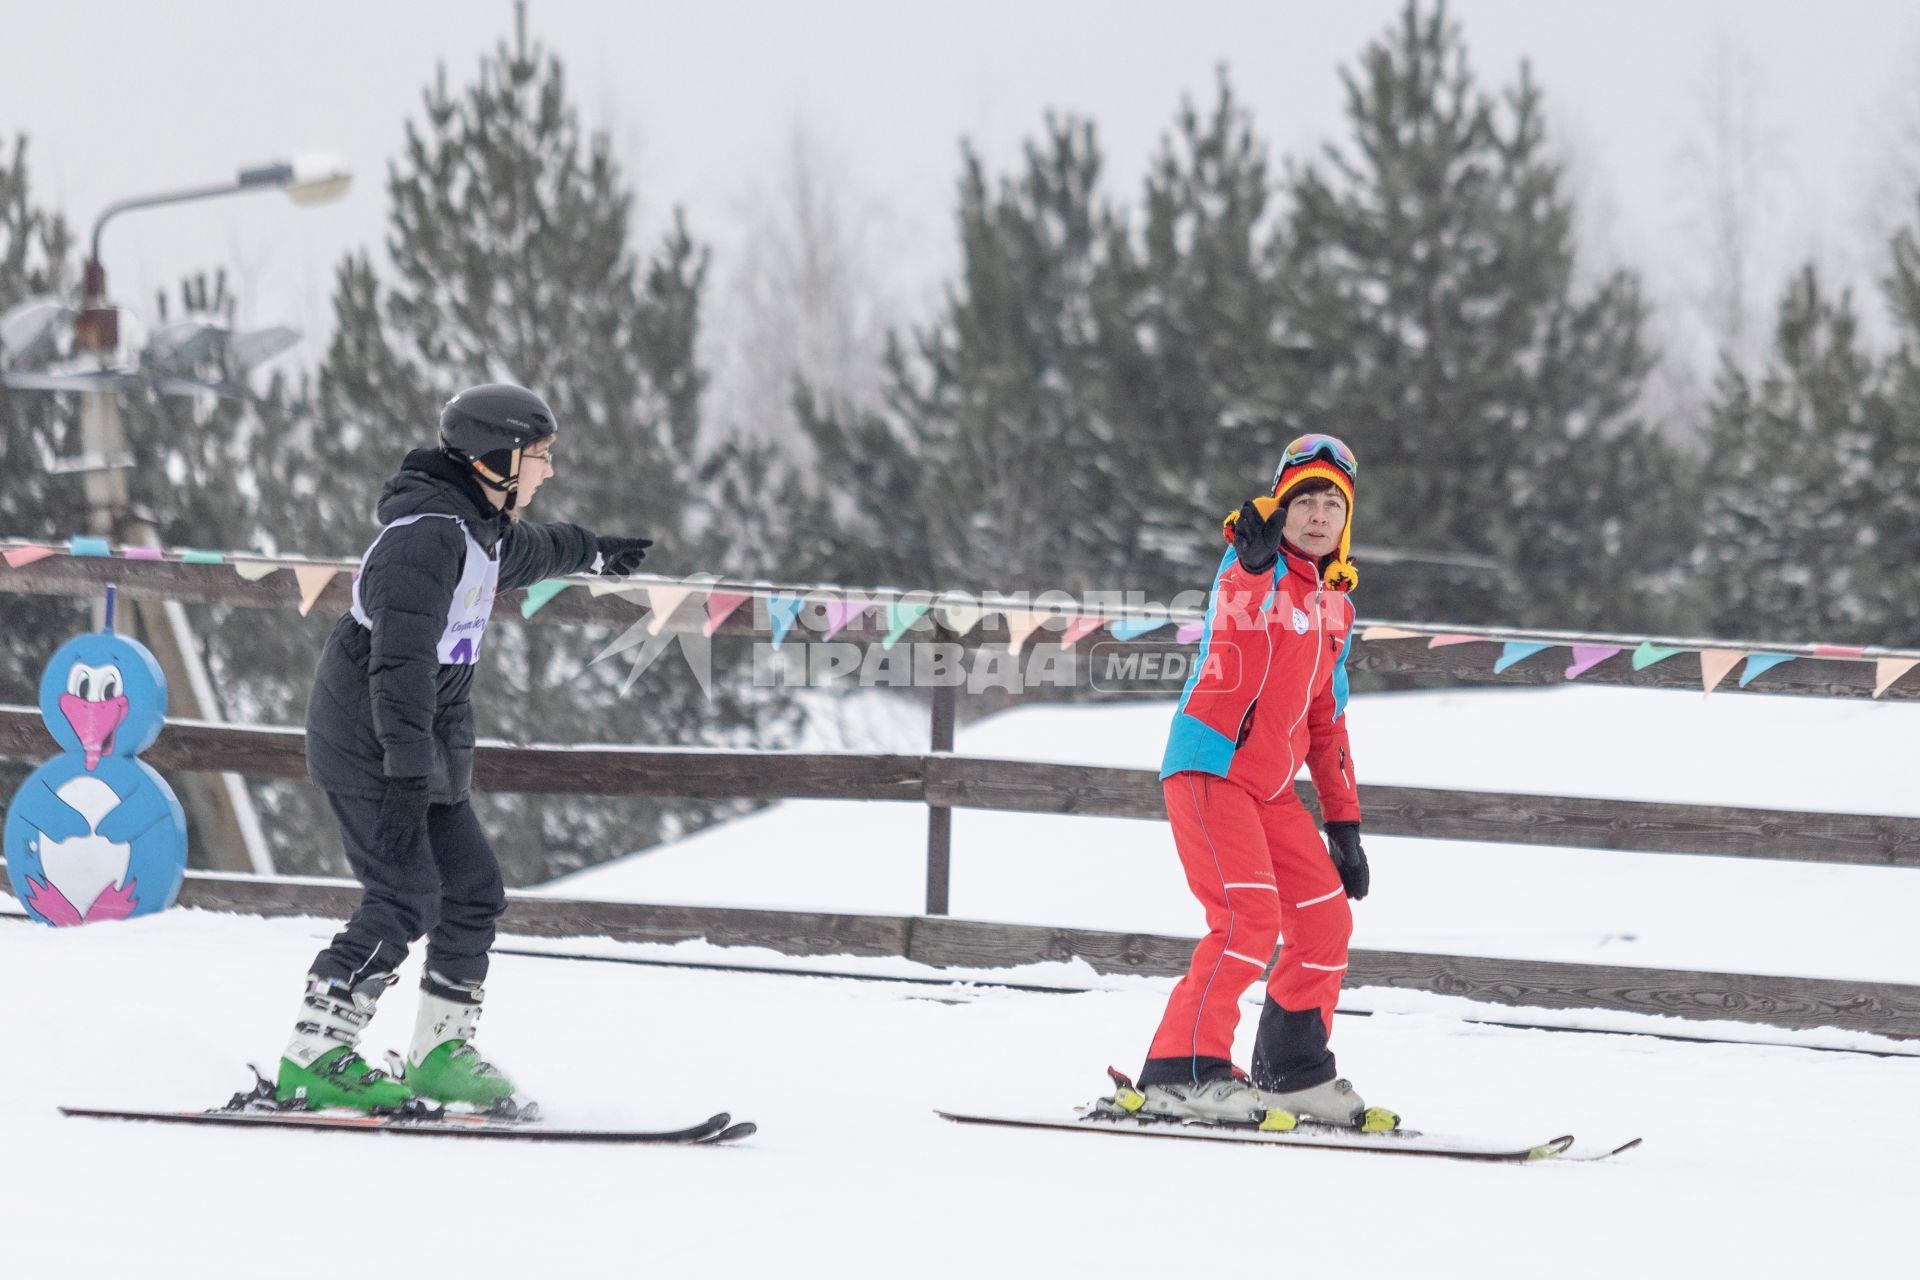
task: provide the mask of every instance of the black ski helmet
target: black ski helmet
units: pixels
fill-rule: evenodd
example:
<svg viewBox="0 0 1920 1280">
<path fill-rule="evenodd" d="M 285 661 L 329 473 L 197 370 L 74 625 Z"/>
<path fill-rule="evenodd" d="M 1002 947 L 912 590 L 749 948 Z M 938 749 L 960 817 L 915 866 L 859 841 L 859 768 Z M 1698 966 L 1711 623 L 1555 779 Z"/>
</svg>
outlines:
<svg viewBox="0 0 1920 1280">
<path fill-rule="evenodd" d="M 441 412 L 440 431 L 443 448 L 455 458 L 468 464 L 484 486 L 506 494 L 504 509 L 512 510 L 516 501 L 522 451 L 530 444 L 555 436 L 558 427 L 551 409 L 539 396 L 524 388 L 510 383 L 490 383 L 467 388 L 448 401 Z"/>
</svg>

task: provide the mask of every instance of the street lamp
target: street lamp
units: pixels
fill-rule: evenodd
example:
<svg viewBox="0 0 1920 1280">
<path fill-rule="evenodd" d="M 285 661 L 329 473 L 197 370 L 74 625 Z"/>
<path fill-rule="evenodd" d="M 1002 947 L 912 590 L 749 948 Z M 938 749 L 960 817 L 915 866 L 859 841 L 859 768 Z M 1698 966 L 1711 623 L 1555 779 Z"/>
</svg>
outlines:
<svg viewBox="0 0 1920 1280">
<path fill-rule="evenodd" d="M 74 325 L 74 351 L 93 356 L 100 370 L 81 391 L 82 459 L 76 469 L 84 474 L 90 532 L 140 546 L 159 547 L 158 531 L 145 515 L 130 509 L 125 446 L 119 417 L 118 380 L 110 375 L 119 340 L 118 309 L 107 301 L 105 270 L 100 258 L 101 235 L 107 222 L 123 212 L 253 191 L 282 190 L 301 206 L 323 203 L 345 194 L 352 175 L 336 156 L 314 155 L 241 170 L 233 182 L 130 198 L 109 205 L 94 223 L 84 277 L 82 307 Z M 271 873 L 274 867 L 249 794 L 239 774 L 225 773 L 217 786 L 188 784 L 180 791 L 195 818 L 199 836 L 215 867 Z M 141 630 L 167 676 L 175 715 L 204 719 L 216 718 L 217 702 L 186 612 L 177 601 L 134 601 Z M 38 336 L 25 333 L 34 317 L 19 317 L 19 344 Z"/>
</svg>

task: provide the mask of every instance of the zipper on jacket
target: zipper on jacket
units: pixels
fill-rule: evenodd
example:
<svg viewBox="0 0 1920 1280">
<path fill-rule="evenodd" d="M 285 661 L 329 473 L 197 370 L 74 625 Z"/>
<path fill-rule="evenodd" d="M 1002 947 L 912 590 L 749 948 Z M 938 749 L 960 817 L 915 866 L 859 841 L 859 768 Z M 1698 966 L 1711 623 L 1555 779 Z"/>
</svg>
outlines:
<svg viewBox="0 0 1920 1280">
<path fill-rule="evenodd" d="M 1268 798 L 1269 803 L 1283 791 L 1292 786 L 1299 766 L 1292 744 L 1292 736 L 1310 710 L 1313 698 L 1312 686 L 1316 682 L 1325 635 L 1321 612 L 1321 599 L 1324 588 L 1318 584 L 1313 600 L 1315 625 L 1318 633 L 1313 647 L 1315 660 L 1313 670 L 1310 676 L 1301 712 L 1287 732 L 1287 740 L 1289 748 L 1289 767 L 1280 785 Z"/>
</svg>

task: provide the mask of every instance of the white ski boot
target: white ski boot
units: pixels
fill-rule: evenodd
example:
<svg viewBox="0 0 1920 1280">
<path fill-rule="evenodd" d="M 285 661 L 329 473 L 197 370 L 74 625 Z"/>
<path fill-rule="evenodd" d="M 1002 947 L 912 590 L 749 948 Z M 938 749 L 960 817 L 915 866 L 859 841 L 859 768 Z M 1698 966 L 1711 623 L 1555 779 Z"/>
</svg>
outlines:
<svg viewBox="0 0 1920 1280">
<path fill-rule="evenodd" d="M 1369 1108 L 1348 1080 L 1339 1078 L 1306 1088 L 1283 1092 L 1264 1091 L 1266 1118 L 1261 1127 L 1270 1130 L 1287 1131 L 1304 1121 L 1368 1132 L 1383 1132 L 1398 1128 L 1400 1116 L 1383 1108 Z"/>
<path fill-rule="evenodd" d="M 1115 1086 L 1115 1094 L 1095 1104 L 1094 1113 L 1112 1118 L 1135 1117 L 1140 1119 L 1251 1126 L 1260 1124 L 1268 1110 L 1260 1092 L 1244 1080 L 1233 1076 L 1196 1083 L 1185 1081 L 1136 1088 L 1129 1077 L 1109 1066 L 1108 1073 Z"/>
</svg>

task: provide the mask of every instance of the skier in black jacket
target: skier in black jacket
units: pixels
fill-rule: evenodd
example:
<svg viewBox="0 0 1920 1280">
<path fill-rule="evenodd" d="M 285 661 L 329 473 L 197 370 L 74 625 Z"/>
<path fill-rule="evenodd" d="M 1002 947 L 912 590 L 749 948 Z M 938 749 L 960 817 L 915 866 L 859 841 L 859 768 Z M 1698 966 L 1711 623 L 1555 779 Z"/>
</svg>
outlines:
<svg viewBox="0 0 1920 1280">
<path fill-rule="evenodd" d="M 555 417 L 538 395 L 507 383 L 462 390 L 442 410 L 440 448 L 413 450 L 383 490 L 376 512 L 383 527 L 361 560 L 350 611 L 333 627 L 318 666 L 306 722 L 309 773 L 334 809 L 349 864 L 365 890 L 359 909 L 312 964 L 296 1030 L 279 1067 L 276 1096 L 314 1108 L 390 1109 L 415 1096 L 487 1109 L 512 1098 L 513 1083 L 472 1049 L 489 953 L 505 900 L 499 864 L 468 803 L 475 725 L 469 696 L 495 593 L 570 573 L 632 574 L 651 543 L 648 539 L 599 537 L 573 524 L 525 522 L 521 512 L 554 470 Z M 429 936 L 419 1016 L 403 1079 L 373 1069 L 356 1053 L 359 1037 L 413 941 Z"/>
</svg>

